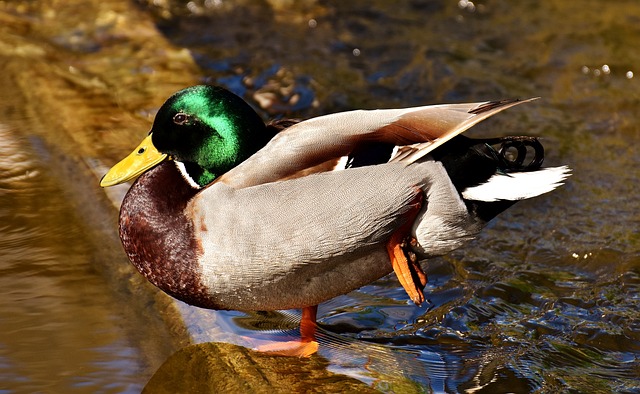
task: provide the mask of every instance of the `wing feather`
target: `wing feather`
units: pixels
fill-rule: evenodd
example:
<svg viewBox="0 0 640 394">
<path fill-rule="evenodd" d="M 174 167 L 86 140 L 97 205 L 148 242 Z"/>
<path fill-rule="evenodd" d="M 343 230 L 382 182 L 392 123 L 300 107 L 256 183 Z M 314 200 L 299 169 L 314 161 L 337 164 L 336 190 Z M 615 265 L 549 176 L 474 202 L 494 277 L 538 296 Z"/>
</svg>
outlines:
<svg viewBox="0 0 640 394">
<path fill-rule="evenodd" d="M 333 167 L 322 163 L 333 163 L 342 157 L 347 156 L 363 145 L 374 143 L 385 143 L 399 146 L 414 145 L 410 150 L 404 150 L 391 160 L 411 163 L 423 157 L 434 149 L 483 120 L 505 109 L 534 99 L 527 100 L 506 100 L 475 103 L 438 105 L 398 109 L 373 110 L 369 111 L 362 110 L 338 113 L 314 118 L 295 124 L 279 133 L 262 149 L 245 161 L 219 178 L 218 181 L 235 188 L 242 188 L 276 181 L 314 172 L 330 171 Z"/>
</svg>

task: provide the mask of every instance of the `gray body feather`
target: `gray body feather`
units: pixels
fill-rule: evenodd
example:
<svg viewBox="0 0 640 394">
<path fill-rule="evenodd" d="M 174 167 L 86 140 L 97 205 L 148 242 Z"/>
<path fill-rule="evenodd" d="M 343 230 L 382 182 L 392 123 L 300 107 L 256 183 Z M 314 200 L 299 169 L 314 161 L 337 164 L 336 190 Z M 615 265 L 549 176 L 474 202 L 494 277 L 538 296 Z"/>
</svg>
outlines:
<svg viewBox="0 0 640 394">
<path fill-rule="evenodd" d="M 217 182 L 201 192 L 190 202 L 187 212 L 193 219 L 197 238 L 203 240 L 199 263 L 204 283 L 216 300 L 230 310 L 287 309 L 316 304 L 360 287 L 390 273 L 392 269 L 384 244 L 402 222 L 419 187 L 424 191 L 426 202 L 412 229 L 420 245 L 418 251 L 428 255 L 442 255 L 458 247 L 479 232 L 483 225 L 471 218 L 441 163 L 432 161 L 411 164 L 393 163 L 336 172 L 322 173 L 292 180 L 270 183 L 239 189 Z"/>
</svg>

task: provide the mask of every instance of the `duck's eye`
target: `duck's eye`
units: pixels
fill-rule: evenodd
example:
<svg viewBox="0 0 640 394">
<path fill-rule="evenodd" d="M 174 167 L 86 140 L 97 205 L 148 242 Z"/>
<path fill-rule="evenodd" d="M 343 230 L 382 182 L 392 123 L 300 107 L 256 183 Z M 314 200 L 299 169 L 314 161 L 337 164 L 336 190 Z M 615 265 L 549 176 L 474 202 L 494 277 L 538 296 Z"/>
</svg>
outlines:
<svg viewBox="0 0 640 394">
<path fill-rule="evenodd" d="M 174 123 L 178 125 L 183 125 L 188 122 L 189 118 L 190 117 L 186 114 L 181 112 L 174 115 L 173 120 Z"/>
</svg>

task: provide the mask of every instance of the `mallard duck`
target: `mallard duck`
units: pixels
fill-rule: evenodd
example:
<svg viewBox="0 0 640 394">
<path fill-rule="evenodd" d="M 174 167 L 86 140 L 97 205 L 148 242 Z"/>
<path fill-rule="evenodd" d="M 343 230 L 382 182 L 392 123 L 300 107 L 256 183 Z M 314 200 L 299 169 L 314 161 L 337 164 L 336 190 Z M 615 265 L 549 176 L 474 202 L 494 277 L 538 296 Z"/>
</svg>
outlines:
<svg viewBox="0 0 640 394">
<path fill-rule="evenodd" d="M 569 174 L 568 167 L 541 168 L 544 152 L 536 137 L 507 137 L 491 139 L 470 139 L 459 134 L 500 111 L 531 100 L 513 100 L 336 113 L 303 121 L 282 121 L 266 124 L 244 100 L 219 86 L 193 86 L 177 92 L 161 106 L 148 135 L 134 151 L 110 170 L 100 182 L 104 188 L 138 177 L 127 193 L 120 210 L 119 233 L 128 258 L 147 279 L 168 294 L 187 303 L 204 308 L 247 311 L 303 308 L 301 346 L 313 343 L 317 305 L 325 300 L 350 292 L 394 271 L 408 295 L 417 305 L 424 301 L 423 290 L 427 279 L 417 259 L 443 255 L 467 243 L 477 235 L 489 220 L 518 200 L 534 197 L 557 188 Z M 317 344 L 301 352 L 306 355 L 317 350 Z"/>
</svg>

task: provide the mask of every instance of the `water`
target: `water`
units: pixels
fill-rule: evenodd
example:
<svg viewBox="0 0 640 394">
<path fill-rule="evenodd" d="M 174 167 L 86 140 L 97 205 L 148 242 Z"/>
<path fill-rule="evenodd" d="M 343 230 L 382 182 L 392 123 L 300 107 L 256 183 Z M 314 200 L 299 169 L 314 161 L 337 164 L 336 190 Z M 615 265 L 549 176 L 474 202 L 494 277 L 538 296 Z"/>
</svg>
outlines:
<svg viewBox="0 0 640 394">
<path fill-rule="evenodd" d="M 199 80 L 224 85 L 247 99 L 265 117 L 305 117 L 356 108 L 396 107 L 446 102 L 541 96 L 541 100 L 510 110 L 473 131 L 471 135 L 529 134 L 543 136 L 549 166 L 568 164 L 574 173 L 565 186 L 549 195 L 515 205 L 490 225 L 475 242 L 447 257 L 424 262 L 429 279 L 424 306 L 411 305 L 393 275 L 320 306 L 320 355 L 307 361 L 257 356 L 251 366 L 237 367 L 248 351 L 223 345 L 224 352 L 202 343 L 176 353 L 171 334 L 151 327 L 158 313 L 119 284 L 135 277 L 109 277 L 113 267 L 104 261 L 118 258 L 95 242 L 96 219 L 77 198 L 95 188 L 79 181 L 74 194 L 60 181 L 62 173 L 33 129 L 0 127 L 0 253 L 3 257 L 0 279 L 0 390 L 102 392 L 138 391 L 155 371 L 149 390 L 160 387 L 202 387 L 212 375 L 217 383 L 234 382 L 239 371 L 254 370 L 267 381 L 262 388 L 282 384 L 293 392 L 328 387 L 333 391 L 365 390 L 344 375 L 384 392 L 634 392 L 640 391 L 640 201 L 637 197 L 640 168 L 639 70 L 640 4 L 635 1 L 432 1 L 266 2 L 208 1 L 136 1 L 140 12 L 153 15 L 158 28 L 173 45 L 187 49 L 202 69 L 173 68 L 175 75 L 196 73 Z M 96 96 L 90 107 L 108 111 L 109 105 L 100 102 L 100 82 L 117 91 L 120 105 L 146 119 L 166 97 L 155 97 L 155 108 L 145 104 L 137 79 L 158 77 L 161 62 L 146 62 L 133 56 L 117 10 L 95 20 L 88 14 L 79 26 L 68 6 L 53 19 L 45 5 L 39 17 L 37 4 L 27 4 L 29 21 L 43 21 L 39 38 L 73 57 L 73 75 L 65 77 L 85 96 L 68 95 L 69 107 L 80 108 L 80 97 Z M 214 340 L 253 346 L 253 341 L 296 335 L 296 312 L 262 313 L 215 312 L 193 329 L 197 341 Z M 95 133 L 86 139 L 113 158 L 125 139 L 117 118 L 109 118 L 107 132 Z M 49 61 L 71 71 L 65 61 L 52 55 Z M 28 35 L 22 19 L 7 19 Z M 99 118 L 101 111 L 85 112 L 66 113 Z M 136 119 L 141 137 L 149 124 Z M 113 55 L 118 42 L 123 44 L 124 56 Z M 156 51 L 157 60 L 173 52 Z M 229 365 L 220 368 L 211 358 Z M 133 100 L 122 92 L 135 91 Z"/>
<path fill-rule="evenodd" d="M 121 310 L 122 306 L 102 277 L 93 267 L 96 251 L 86 235 L 86 221 L 79 217 L 76 210 L 31 145 L 32 141 L 6 126 L 0 125 L 0 249 L 2 260 L 0 271 L 0 286 L 2 297 L 0 305 L 0 325 L 2 333 L 0 337 L 0 392 L 138 392 L 146 381 L 144 359 L 122 323 L 127 317 Z"/>
</svg>

